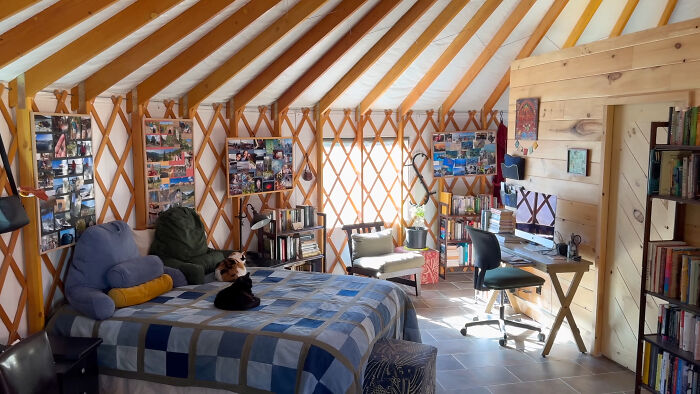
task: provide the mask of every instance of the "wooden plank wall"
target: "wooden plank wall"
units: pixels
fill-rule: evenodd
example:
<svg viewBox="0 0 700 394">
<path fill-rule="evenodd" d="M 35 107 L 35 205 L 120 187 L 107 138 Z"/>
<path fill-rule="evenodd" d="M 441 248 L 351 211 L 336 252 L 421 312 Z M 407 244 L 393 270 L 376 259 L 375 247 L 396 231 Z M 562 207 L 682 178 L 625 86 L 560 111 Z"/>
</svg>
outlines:
<svg viewBox="0 0 700 394">
<path fill-rule="evenodd" d="M 602 327 L 601 299 L 612 294 L 617 289 L 605 289 L 605 259 L 606 201 L 607 179 L 604 175 L 608 129 L 608 105 L 642 102 L 679 102 L 691 105 L 700 87 L 700 18 L 680 23 L 571 48 L 513 62 L 511 69 L 511 84 L 509 98 L 509 124 L 515 126 L 515 106 L 517 98 L 540 97 L 538 148 L 526 157 L 526 179 L 517 183 L 529 189 L 558 195 L 557 230 L 565 237 L 573 232 L 582 235 L 582 255 L 596 262 L 595 268 L 585 276 L 573 303 L 572 309 L 589 348 L 602 342 L 595 338 L 596 326 Z M 590 175 L 586 178 L 570 176 L 566 171 L 567 147 L 589 148 Z M 535 315 L 538 310 L 555 311 L 558 305 L 550 290 L 545 288 L 541 297 L 533 297 L 527 307 Z M 513 127 L 509 131 L 508 152 L 517 155 Z M 617 180 L 616 174 L 610 174 L 610 182 Z M 599 329 L 599 336 L 611 335 Z M 633 294 L 634 299 L 638 302 L 639 294 Z M 525 146 L 530 147 L 532 143 L 525 140 Z"/>
</svg>

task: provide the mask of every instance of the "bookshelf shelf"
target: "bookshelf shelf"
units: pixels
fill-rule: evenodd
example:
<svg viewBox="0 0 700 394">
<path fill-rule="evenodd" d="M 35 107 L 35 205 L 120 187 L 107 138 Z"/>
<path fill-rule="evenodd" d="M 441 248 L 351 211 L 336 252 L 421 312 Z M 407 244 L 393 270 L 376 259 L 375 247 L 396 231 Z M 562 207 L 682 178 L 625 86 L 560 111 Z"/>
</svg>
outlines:
<svg viewBox="0 0 700 394">
<path fill-rule="evenodd" d="M 700 152 L 700 146 L 680 145 L 679 145 L 656 144 L 653 148 L 659 151 L 679 151 L 696 152 Z"/>
<path fill-rule="evenodd" d="M 318 225 L 316 226 L 305 227 L 298 230 L 279 231 L 275 234 L 268 231 L 264 232 L 265 236 L 271 237 L 278 236 L 287 236 L 291 235 L 307 233 L 312 232 L 326 228 L 324 225 Z"/>
<path fill-rule="evenodd" d="M 700 360 L 694 360 L 693 353 L 681 350 L 676 343 L 664 340 L 660 335 L 656 334 L 648 334 L 643 337 L 643 341 L 649 342 L 663 350 L 691 363 L 697 367 L 700 367 Z"/>
<path fill-rule="evenodd" d="M 693 204 L 700 205 L 700 199 L 692 199 L 675 196 L 667 195 L 650 195 L 651 198 L 658 199 L 673 201 L 684 204 Z"/>
<path fill-rule="evenodd" d="M 692 305 L 682 302 L 677 299 L 669 297 L 659 293 L 646 290 L 644 290 L 647 295 L 650 295 L 656 298 L 662 299 L 667 302 L 692 313 L 700 315 L 700 306 Z"/>
<path fill-rule="evenodd" d="M 310 265 L 311 271 L 320 272 L 325 272 L 326 252 L 326 238 L 327 234 L 326 221 L 326 214 L 321 212 L 316 212 L 312 214 L 315 219 L 315 223 L 321 223 L 304 227 L 297 230 L 292 229 L 282 230 L 278 229 L 278 225 L 277 221 L 273 219 L 268 227 L 258 229 L 258 250 L 262 251 L 266 250 L 265 242 L 271 242 L 274 246 L 282 251 L 282 247 L 287 248 L 287 244 L 298 245 L 285 250 L 290 256 L 293 251 L 298 255 L 287 259 L 276 259 L 274 255 L 270 252 L 274 247 L 270 246 L 270 251 L 264 252 L 271 260 L 276 262 L 276 266 L 280 266 L 288 269 L 292 269 L 306 265 Z M 315 242 L 322 254 L 306 257 L 299 257 L 303 247 L 299 238 L 301 235 L 314 233 Z"/>
</svg>

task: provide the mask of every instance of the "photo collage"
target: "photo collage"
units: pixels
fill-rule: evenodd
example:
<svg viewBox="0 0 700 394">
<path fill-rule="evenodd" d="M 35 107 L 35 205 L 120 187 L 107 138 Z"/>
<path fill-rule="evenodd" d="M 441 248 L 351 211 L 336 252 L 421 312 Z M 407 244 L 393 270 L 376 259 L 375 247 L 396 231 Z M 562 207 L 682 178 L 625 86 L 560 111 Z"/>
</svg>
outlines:
<svg viewBox="0 0 700 394">
<path fill-rule="evenodd" d="M 228 164 L 228 197 L 287 190 L 291 190 L 293 186 L 293 163 L 292 138 L 285 138 L 247 139 L 231 138 L 227 140 Z"/>
<path fill-rule="evenodd" d="M 147 193 L 148 221 L 149 227 L 154 225 L 160 213 L 165 211 L 172 207 L 195 207 L 193 143 L 193 121 L 172 119 L 164 120 L 146 119 L 144 127 L 145 141 Z"/>
<path fill-rule="evenodd" d="M 434 177 L 443 177 L 473 175 L 491 175 L 496 174 L 496 131 L 475 131 L 469 132 L 437 133 L 433 135 L 433 151 Z"/>
<path fill-rule="evenodd" d="M 39 200 L 41 229 L 40 238 L 40 249 L 43 254 L 57 248 L 75 243 L 86 228 L 96 223 L 95 209 L 94 172 L 92 152 L 92 138 L 91 117 L 84 115 L 65 115 L 32 113 L 32 125 L 35 138 L 35 152 L 37 161 L 38 187 L 44 190 L 49 197 L 47 201 Z"/>
</svg>

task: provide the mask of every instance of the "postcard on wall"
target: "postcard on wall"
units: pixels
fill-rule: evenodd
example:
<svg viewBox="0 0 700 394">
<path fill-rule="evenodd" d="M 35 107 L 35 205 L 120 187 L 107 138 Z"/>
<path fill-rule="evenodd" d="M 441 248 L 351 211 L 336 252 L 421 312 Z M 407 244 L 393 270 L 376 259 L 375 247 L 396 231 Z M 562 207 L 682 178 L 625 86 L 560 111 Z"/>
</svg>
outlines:
<svg viewBox="0 0 700 394">
<path fill-rule="evenodd" d="M 516 140 L 537 140 L 538 130 L 539 106 L 539 98 L 524 98 L 516 100 L 516 117 L 515 136 Z"/>
<path fill-rule="evenodd" d="M 172 207 L 195 207 L 194 159 L 193 152 L 193 124 L 192 120 L 176 119 L 144 119 L 144 139 L 146 171 L 146 204 L 148 211 L 147 226 L 152 227 L 161 213 Z"/>
<path fill-rule="evenodd" d="M 468 132 L 437 133 L 433 135 L 433 151 L 434 177 L 462 176 L 467 175 L 491 175 L 496 174 L 496 131 L 471 131 Z"/>
<path fill-rule="evenodd" d="M 92 138 L 91 117 L 87 115 L 77 115 L 33 113 L 31 123 L 36 161 L 37 177 L 37 187 L 43 189 L 49 198 L 47 201 L 39 200 L 40 223 L 41 227 L 39 243 L 41 254 L 51 250 L 74 244 L 86 228 L 96 223 L 95 208 L 94 173 L 92 151 Z"/>
<path fill-rule="evenodd" d="M 260 139 L 230 138 L 227 141 L 228 165 L 228 197 L 235 196 L 291 190 L 293 186 L 293 144 L 291 138 L 266 138 Z"/>
</svg>

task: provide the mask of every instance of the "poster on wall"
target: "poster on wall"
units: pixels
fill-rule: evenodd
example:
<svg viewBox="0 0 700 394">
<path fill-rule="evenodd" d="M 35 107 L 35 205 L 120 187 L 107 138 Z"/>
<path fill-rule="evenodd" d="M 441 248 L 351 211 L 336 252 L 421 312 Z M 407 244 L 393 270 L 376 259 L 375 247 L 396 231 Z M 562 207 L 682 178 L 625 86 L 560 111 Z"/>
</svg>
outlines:
<svg viewBox="0 0 700 394">
<path fill-rule="evenodd" d="M 236 138 L 227 138 L 228 172 L 228 197 L 246 195 L 275 192 L 293 189 L 293 145 L 292 138 L 280 138 L 273 137 L 256 139 Z"/>
<path fill-rule="evenodd" d="M 473 175 L 491 175 L 496 174 L 496 131 L 471 131 L 468 132 L 437 133 L 433 135 L 433 153 L 434 177 L 443 177 Z"/>
<path fill-rule="evenodd" d="M 539 105 L 539 98 L 524 98 L 516 100 L 516 115 L 515 136 L 516 140 L 537 140 L 538 131 Z"/>
<path fill-rule="evenodd" d="M 36 159 L 37 187 L 43 189 L 48 196 L 48 200 L 39 200 L 40 225 L 39 244 L 41 253 L 72 245 L 77 241 L 86 228 L 96 223 L 94 191 L 91 117 L 87 115 L 75 115 L 40 113 L 31 113 L 31 122 L 34 152 Z"/>
<path fill-rule="evenodd" d="M 195 207 L 194 159 L 193 152 L 193 124 L 192 120 L 176 119 L 144 119 L 144 146 L 146 169 L 146 204 L 148 211 L 147 226 L 153 227 L 160 213 L 172 207 Z"/>
</svg>

